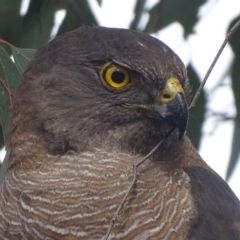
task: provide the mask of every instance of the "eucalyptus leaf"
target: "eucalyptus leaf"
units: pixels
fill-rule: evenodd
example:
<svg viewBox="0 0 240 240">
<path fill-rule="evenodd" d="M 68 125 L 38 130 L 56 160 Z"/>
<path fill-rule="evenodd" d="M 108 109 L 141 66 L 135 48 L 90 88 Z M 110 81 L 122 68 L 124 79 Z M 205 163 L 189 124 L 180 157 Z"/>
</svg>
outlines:
<svg viewBox="0 0 240 240">
<path fill-rule="evenodd" d="M 240 93 L 239 95 L 240 83 L 239 79 L 240 73 L 240 67 L 239 69 L 240 63 L 240 31 L 236 31 L 229 41 L 229 44 L 235 56 L 231 67 L 231 87 L 234 99 L 235 100 L 236 114 L 234 121 L 234 128 L 233 132 L 232 141 L 231 153 L 227 171 L 226 178 L 229 179 L 233 172 L 239 160 L 240 153 L 240 149 L 239 145 L 240 141 Z M 239 16 L 233 20 L 230 25 L 228 30 L 233 27 L 233 26 L 236 22 L 240 20 L 240 16 Z"/>
<path fill-rule="evenodd" d="M 199 10 L 204 3 L 206 3 L 206 0 L 197 0 L 193 1 L 185 0 L 171 0 L 163 1 L 161 0 L 154 6 L 149 10 L 149 20 L 144 31 L 148 33 L 152 33 L 157 31 L 175 22 L 179 22 L 182 26 L 184 30 L 184 37 L 186 37 L 193 32 L 193 28 L 197 23 L 199 19 L 198 14 Z"/>
<path fill-rule="evenodd" d="M 11 153 L 11 152 L 9 149 L 6 153 L 5 157 L 1 165 L 0 166 L 0 185 L 4 179 L 7 167 L 7 162 L 9 157 Z"/>
<path fill-rule="evenodd" d="M 20 74 L 22 75 L 26 68 L 28 64 L 33 58 L 34 54 L 36 51 L 35 49 L 31 49 L 15 48 L 16 47 L 12 48 L 12 52 L 13 56 L 16 66 L 18 69 Z"/>
<path fill-rule="evenodd" d="M 10 42 L 15 45 L 19 45 L 19 41 L 21 40 L 22 30 L 22 19 L 19 13 L 20 11 L 21 4 L 22 0 L 0 0 L 0 38 Z"/>
<path fill-rule="evenodd" d="M 54 21 L 55 7 L 54 1 L 32 0 L 31 0 L 29 6 L 27 13 L 23 16 L 22 21 L 23 21 L 22 26 L 22 37 L 20 42 L 21 44 L 17 46 L 19 46 L 25 48 L 37 48 L 41 46 L 47 42 L 49 40 L 52 29 L 54 25 Z"/>
<path fill-rule="evenodd" d="M 203 90 L 199 97 L 199 98 L 195 107 L 191 109 L 189 116 L 189 122 L 187 130 L 187 134 L 188 136 L 191 140 L 194 146 L 198 149 L 199 149 L 201 137 L 202 137 L 202 127 L 204 122 L 204 118 L 206 109 L 206 105 L 207 103 L 205 94 L 204 90 Z M 190 81 L 191 85 L 192 94 L 193 96 L 196 92 L 198 88 L 200 83 L 200 79 L 195 70 L 191 64 L 189 64 L 187 68 L 188 77 Z"/>
<path fill-rule="evenodd" d="M 7 130 L 8 121 L 9 117 L 11 101 L 11 96 L 7 93 L 7 89 L 13 93 L 16 93 L 21 80 L 21 76 L 17 68 L 11 59 L 8 54 L 4 49 L 4 48 L 0 47 L 0 74 L 1 80 L 5 82 L 5 87 L 3 86 L 3 82 L 0 85 L 0 119 L 3 130 L 3 136 L 5 144 L 8 138 L 9 134 Z"/>
</svg>

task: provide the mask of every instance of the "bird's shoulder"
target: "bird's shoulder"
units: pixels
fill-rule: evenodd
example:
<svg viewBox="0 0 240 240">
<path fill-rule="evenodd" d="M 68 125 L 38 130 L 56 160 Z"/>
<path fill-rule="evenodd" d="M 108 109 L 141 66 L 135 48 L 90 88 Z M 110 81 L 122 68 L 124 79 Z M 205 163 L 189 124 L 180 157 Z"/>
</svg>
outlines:
<svg viewBox="0 0 240 240">
<path fill-rule="evenodd" d="M 226 182 L 216 173 L 207 169 L 203 167 L 185 167 L 184 170 L 190 178 L 191 184 L 191 190 L 196 206 L 197 210 L 197 214 L 192 226 L 191 231 L 192 239 L 204 239 L 208 240 L 213 239 L 239 239 L 240 233 L 240 202 Z"/>
</svg>

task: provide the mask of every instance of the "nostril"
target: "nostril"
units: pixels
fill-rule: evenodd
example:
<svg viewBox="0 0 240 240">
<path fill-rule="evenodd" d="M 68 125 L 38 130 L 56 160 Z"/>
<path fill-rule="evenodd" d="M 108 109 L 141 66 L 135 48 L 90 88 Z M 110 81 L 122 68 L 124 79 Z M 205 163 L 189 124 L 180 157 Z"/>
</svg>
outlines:
<svg viewBox="0 0 240 240">
<path fill-rule="evenodd" d="M 164 94 L 163 97 L 165 99 L 170 99 L 172 97 L 168 94 Z"/>
</svg>

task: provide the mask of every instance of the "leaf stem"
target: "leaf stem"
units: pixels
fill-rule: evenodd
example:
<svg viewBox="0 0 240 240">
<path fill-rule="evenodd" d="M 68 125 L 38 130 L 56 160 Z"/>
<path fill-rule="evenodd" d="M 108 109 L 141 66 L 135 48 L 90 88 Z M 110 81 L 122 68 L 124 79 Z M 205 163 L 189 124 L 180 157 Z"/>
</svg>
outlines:
<svg viewBox="0 0 240 240">
<path fill-rule="evenodd" d="M 13 48 L 15 48 L 15 46 L 14 46 L 8 42 L 2 39 L 0 39 L 0 44 L 6 45 L 12 49 Z"/>
<path fill-rule="evenodd" d="M 10 108 L 12 108 L 13 104 L 12 106 L 12 97 L 16 98 L 15 97 L 15 96 L 13 92 L 11 92 L 11 91 L 6 84 L 4 80 L 0 77 L 0 82 L 5 89 L 8 95 L 10 104 Z"/>
</svg>

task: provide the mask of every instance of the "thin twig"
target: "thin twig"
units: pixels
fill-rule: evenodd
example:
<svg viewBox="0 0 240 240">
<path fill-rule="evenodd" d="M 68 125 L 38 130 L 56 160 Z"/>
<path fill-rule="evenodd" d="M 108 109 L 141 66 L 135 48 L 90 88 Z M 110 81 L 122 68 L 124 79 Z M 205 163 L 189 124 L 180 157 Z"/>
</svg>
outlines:
<svg viewBox="0 0 240 240">
<path fill-rule="evenodd" d="M 189 107 L 189 110 L 194 107 L 198 98 L 201 93 L 204 86 L 216 63 L 227 43 L 233 34 L 237 29 L 240 25 L 240 19 L 230 30 L 227 35 L 225 39 L 217 53 L 205 76 L 198 89 Z"/>
<path fill-rule="evenodd" d="M 156 150 L 160 147 L 173 131 L 175 128 L 176 127 L 172 127 L 166 134 L 160 142 L 148 153 L 145 157 L 135 164 L 133 166 L 133 179 L 131 184 L 128 190 L 124 196 L 115 213 L 108 228 L 108 230 L 105 237 L 104 236 L 104 240 L 108 240 L 109 237 L 112 229 L 119 215 L 119 213 L 123 207 L 124 204 L 132 189 L 137 179 L 137 168 L 147 160 Z"/>
</svg>

